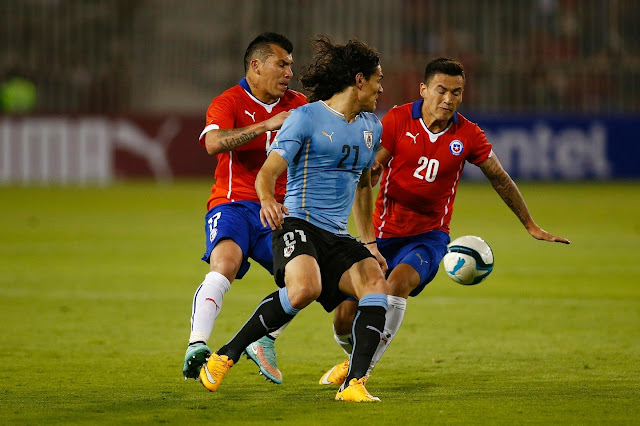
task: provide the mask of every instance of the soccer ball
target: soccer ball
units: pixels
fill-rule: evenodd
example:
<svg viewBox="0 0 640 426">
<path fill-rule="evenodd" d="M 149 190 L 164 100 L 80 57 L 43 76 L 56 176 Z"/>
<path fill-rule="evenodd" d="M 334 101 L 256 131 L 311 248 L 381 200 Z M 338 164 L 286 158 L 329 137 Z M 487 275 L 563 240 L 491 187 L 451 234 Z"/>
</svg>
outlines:
<svg viewBox="0 0 640 426">
<path fill-rule="evenodd" d="M 493 253 L 490 247 L 482 238 L 475 236 L 468 235 L 457 238 L 449 244 L 447 252 L 443 259 L 443 266 L 448 276 L 453 280 L 460 284 L 467 285 L 474 285 L 479 283 L 487 277 L 492 272 L 494 263 Z"/>
</svg>

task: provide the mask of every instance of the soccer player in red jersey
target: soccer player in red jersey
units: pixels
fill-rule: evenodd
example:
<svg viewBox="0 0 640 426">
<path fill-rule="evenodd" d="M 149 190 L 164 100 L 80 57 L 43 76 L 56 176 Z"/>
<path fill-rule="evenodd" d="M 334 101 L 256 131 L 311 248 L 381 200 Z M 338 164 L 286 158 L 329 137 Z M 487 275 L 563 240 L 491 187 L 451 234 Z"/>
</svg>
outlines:
<svg viewBox="0 0 640 426">
<path fill-rule="evenodd" d="M 222 305 L 222 300 L 234 279 L 241 279 L 251 267 L 247 258 L 252 258 L 273 274 L 273 260 L 271 242 L 271 230 L 262 226 L 259 214 L 261 206 L 255 190 L 256 176 L 266 158 L 266 150 L 275 137 L 276 132 L 293 109 L 307 103 L 305 96 L 288 88 L 293 72 L 292 44 L 285 36 L 275 33 L 262 33 L 249 44 L 244 57 L 245 76 L 239 83 L 213 99 L 206 113 L 206 125 L 200 136 L 199 142 L 209 154 L 217 157 L 215 179 L 207 205 L 205 221 L 206 250 L 202 259 L 210 264 L 210 271 L 193 296 L 190 337 L 183 366 L 183 377 L 197 379 L 201 368 L 211 353 L 207 343 Z M 276 383 L 281 383 L 282 376 L 276 365 L 273 343 L 280 330 L 248 346 L 245 352 L 260 368 L 265 377 Z M 283 174 L 276 183 L 276 196 L 279 202 L 283 201 L 287 175 Z"/>
<path fill-rule="evenodd" d="M 397 332 L 404 316 L 408 296 L 417 296 L 435 276 L 450 239 L 449 228 L 456 192 L 465 162 L 469 162 L 479 167 L 502 199 L 518 218 L 532 237 L 540 240 L 570 244 L 567 239 L 550 234 L 539 227 L 533 219 L 517 186 L 502 166 L 480 127 L 456 111 L 462 100 L 465 83 L 464 69 L 459 62 L 448 58 L 438 58 L 428 63 L 420 88 L 421 100 L 392 108 L 383 119 L 382 147 L 375 158 L 384 168 L 374 212 L 375 241 L 363 241 L 364 245 L 376 244 L 388 263 L 388 281 L 391 288 L 384 332 L 369 369 L 371 370 Z M 334 320 L 335 339 L 347 353 L 351 352 L 351 327 L 357 302 L 347 300 L 336 309 Z M 345 361 L 329 370 L 320 380 L 320 384 L 341 384 L 349 364 Z"/>
</svg>

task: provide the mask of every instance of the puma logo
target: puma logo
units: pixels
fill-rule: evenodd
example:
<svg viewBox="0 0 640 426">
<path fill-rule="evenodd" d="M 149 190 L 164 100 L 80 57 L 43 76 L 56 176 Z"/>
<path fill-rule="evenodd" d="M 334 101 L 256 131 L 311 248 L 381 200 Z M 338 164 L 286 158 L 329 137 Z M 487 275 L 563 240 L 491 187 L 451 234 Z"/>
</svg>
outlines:
<svg viewBox="0 0 640 426">
<path fill-rule="evenodd" d="M 461 257 L 459 257 L 457 262 L 452 271 L 448 271 L 452 274 L 455 275 L 455 274 L 465 263 L 465 259 Z"/>
<path fill-rule="evenodd" d="M 255 111 L 253 114 L 249 113 L 246 109 L 245 112 L 244 110 L 245 114 L 251 117 L 254 123 L 255 123 Z"/>
<path fill-rule="evenodd" d="M 332 137 L 335 132 L 333 132 L 330 134 L 329 134 L 324 131 L 320 132 L 325 136 L 329 138 L 331 142 L 333 142 Z"/>
<path fill-rule="evenodd" d="M 384 333 L 378 329 L 373 326 L 369 325 L 367 325 L 366 328 L 367 329 L 374 331 L 378 333 L 379 333 L 381 341 L 384 337 Z"/>
<path fill-rule="evenodd" d="M 210 301 L 214 303 L 218 310 L 220 310 L 220 307 L 214 299 L 210 298 L 206 298 L 205 301 Z"/>
<path fill-rule="evenodd" d="M 406 132 L 406 136 L 408 136 L 413 139 L 413 143 L 415 144 L 416 143 L 416 139 L 419 134 L 418 132 L 415 136 L 409 132 Z"/>
<path fill-rule="evenodd" d="M 429 262 L 422 259 L 419 253 L 415 253 L 415 254 L 420 260 L 420 265 L 424 264 L 422 263 L 426 263 L 428 264 Z"/>
</svg>

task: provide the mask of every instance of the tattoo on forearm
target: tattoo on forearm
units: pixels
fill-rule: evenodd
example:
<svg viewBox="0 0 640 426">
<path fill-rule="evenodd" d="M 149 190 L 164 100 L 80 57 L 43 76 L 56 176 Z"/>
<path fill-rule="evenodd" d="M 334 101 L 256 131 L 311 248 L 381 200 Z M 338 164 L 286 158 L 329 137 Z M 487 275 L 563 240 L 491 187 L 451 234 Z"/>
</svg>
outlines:
<svg viewBox="0 0 640 426">
<path fill-rule="evenodd" d="M 226 130 L 221 132 L 221 137 L 225 138 L 220 141 L 220 145 L 225 149 L 230 151 L 234 149 L 247 143 L 257 137 L 257 133 L 255 131 L 246 133 L 238 129 L 234 129 L 230 130 Z"/>
<path fill-rule="evenodd" d="M 493 165 L 486 170 L 487 174 L 493 187 L 505 203 L 519 219 L 524 224 L 529 219 L 530 215 L 523 199 L 516 185 L 506 172 L 496 165 Z"/>
</svg>

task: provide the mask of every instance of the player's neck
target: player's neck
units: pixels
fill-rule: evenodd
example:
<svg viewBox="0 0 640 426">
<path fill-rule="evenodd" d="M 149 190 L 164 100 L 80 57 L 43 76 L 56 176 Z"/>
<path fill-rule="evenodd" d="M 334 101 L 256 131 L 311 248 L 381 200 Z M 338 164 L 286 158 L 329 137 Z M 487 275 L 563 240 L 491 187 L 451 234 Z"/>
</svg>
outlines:
<svg viewBox="0 0 640 426">
<path fill-rule="evenodd" d="M 343 91 L 335 94 L 329 99 L 324 101 L 330 108 L 342 114 L 347 122 L 351 123 L 360 112 L 357 106 L 357 99 L 350 87 Z"/>
<path fill-rule="evenodd" d="M 439 133 L 443 131 L 447 128 L 448 124 L 448 121 L 435 120 L 434 118 L 430 117 L 425 118 L 423 114 L 423 120 L 426 126 L 429 130 L 431 132 L 435 134 Z"/>
<path fill-rule="evenodd" d="M 423 108 L 421 112 L 423 122 L 429 130 L 431 132 L 435 134 L 439 133 L 446 129 L 449 123 L 446 121 L 438 120 L 426 110 Z"/>
<path fill-rule="evenodd" d="M 262 102 L 266 104 L 270 104 L 277 101 L 279 98 L 274 97 L 265 90 L 260 88 L 256 82 L 253 76 L 249 75 L 245 77 L 250 89 L 253 96 Z"/>
</svg>

